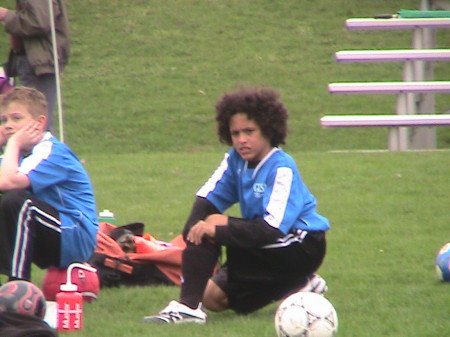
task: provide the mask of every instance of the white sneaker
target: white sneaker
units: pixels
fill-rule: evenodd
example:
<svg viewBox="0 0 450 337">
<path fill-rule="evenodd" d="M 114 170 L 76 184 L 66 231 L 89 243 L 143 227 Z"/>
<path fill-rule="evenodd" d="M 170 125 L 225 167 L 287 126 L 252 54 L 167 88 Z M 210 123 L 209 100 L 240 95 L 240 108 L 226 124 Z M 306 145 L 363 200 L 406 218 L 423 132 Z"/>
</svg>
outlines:
<svg viewBox="0 0 450 337">
<path fill-rule="evenodd" d="M 193 323 L 202 324 L 206 323 L 207 319 L 207 315 L 201 308 L 201 302 L 197 309 L 193 309 L 183 304 L 173 300 L 169 304 L 168 306 L 158 313 L 158 315 L 152 316 L 147 316 L 143 318 L 143 322 L 166 323 L 170 324 L 171 323 Z"/>
<path fill-rule="evenodd" d="M 297 291 L 302 292 L 312 292 L 324 295 L 328 290 L 328 288 L 326 282 L 320 275 L 316 274 L 312 274 L 309 278 L 308 283 L 302 288 Z"/>
</svg>

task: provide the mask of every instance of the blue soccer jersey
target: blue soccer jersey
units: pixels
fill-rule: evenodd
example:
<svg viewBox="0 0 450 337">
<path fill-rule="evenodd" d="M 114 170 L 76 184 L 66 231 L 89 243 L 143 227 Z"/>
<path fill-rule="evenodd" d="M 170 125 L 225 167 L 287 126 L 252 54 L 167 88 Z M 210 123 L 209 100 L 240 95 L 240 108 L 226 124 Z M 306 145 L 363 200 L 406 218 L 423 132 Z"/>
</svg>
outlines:
<svg viewBox="0 0 450 337">
<path fill-rule="evenodd" d="M 229 151 L 216 171 L 197 193 L 197 196 L 208 199 L 219 211 L 223 212 L 235 203 L 239 203 L 243 219 L 251 219 L 262 218 L 271 226 L 278 229 L 286 234 L 295 229 L 310 231 L 325 231 L 329 229 L 329 223 L 327 219 L 316 212 L 316 200 L 303 182 L 299 173 L 294 159 L 280 148 L 275 148 L 254 168 L 248 168 L 248 162 L 242 159 L 238 153 L 233 149 Z"/>
<path fill-rule="evenodd" d="M 29 193 L 38 199 L 47 203 L 55 208 L 59 213 L 61 224 L 61 267 L 66 267 L 73 262 L 87 261 L 92 254 L 96 244 L 96 236 L 98 228 L 96 213 L 96 206 L 92 186 L 86 171 L 77 157 L 69 148 L 54 137 L 50 133 L 46 133 L 42 141 L 34 147 L 32 153 L 21 161 L 19 171 L 28 176 L 30 182 Z"/>
</svg>

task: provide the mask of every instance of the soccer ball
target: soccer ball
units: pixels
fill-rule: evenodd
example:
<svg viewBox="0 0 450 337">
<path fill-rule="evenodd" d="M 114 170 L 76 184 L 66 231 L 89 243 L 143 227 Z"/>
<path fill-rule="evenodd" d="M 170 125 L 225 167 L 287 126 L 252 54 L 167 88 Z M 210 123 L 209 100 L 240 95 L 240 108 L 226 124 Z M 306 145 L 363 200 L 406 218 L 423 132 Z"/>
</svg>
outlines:
<svg viewBox="0 0 450 337">
<path fill-rule="evenodd" d="M 76 267 L 72 269 L 71 278 L 71 283 L 76 284 L 78 288 L 78 292 L 82 294 L 84 301 L 91 302 L 96 299 L 100 291 L 100 283 L 99 278 L 96 272 L 91 271 Z M 43 287 L 42 289 L 46 299 L 49 301 L 55 301 L 57 293 L 60 292 L 60 288 L 61 284 L 65 284 L 67 281 L 67 269 L 59 269 L 54 267 L 50 267 L 44 276 L 43 281 Z"/>
<path fill-rule="evenodd" d="M 21 280 L 17 280 L 15 281 L 11 281 L 0 287 L 0 312 L 7 311 L 16 312 L 24 314 L 33 315 L 43 319 L 46 312 L 46 302 L 43 293 L 37 286 L 30 282 Z"/>
<path fill-rule="evenodd" d="M 337 333 L 338 323 L 337 314 L 332 304 L 322 295 L 311 292 L 298 292 L 291 295 L 281 302 L 277 309 L 275 316 L 275 327 L 278 337 L 332 337 Z"/>
<path fill-rule="evenodd" d="M 450 282 L 450 241 L 443 246 L 441 248 L 438 252 L 436 258 L 436 262 L 435 267 L 436 273 L 439 279 L 443 281 Z"/>
</svg>

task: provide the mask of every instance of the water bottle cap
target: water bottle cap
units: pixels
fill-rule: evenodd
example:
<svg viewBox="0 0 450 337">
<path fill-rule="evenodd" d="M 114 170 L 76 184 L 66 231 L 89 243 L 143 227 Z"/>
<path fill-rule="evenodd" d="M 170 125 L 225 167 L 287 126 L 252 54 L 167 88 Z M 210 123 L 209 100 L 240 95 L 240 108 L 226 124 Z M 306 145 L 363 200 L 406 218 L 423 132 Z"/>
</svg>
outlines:
<svg viewBox="0 0 450 337">
<path fill-rule="evenodd" d="M 60 290 L 62 291 L 71 292 L 75 292 L 79 289 L 78 288 L 76 284 L 68 283 L 66 284 L 61 284 L 60 286 Z"/>
<path fill-rule="evenodd" d="M 114 214 L 109 210 L 106 209 L 104 210 L 102 212 L 101 211 L 99 215 L 100 217 L 104 217 L 113 218 L 114 216 Z"/>
</svg>

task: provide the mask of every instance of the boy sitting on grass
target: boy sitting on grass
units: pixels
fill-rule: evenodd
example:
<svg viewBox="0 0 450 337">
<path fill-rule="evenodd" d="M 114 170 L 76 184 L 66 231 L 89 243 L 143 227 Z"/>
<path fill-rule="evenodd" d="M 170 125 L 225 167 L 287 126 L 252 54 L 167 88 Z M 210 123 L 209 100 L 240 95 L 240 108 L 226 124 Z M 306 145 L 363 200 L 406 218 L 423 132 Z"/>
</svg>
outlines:
<svg viewBox="0 0 450 337">
<path fill-rule="evenodd" d="M 0 205 L 0 273 L 7 275 L 10 280 L 20 279 L 29 281 L 31 277 L 31 267 L 32 263 L 43 269 L 52 266 L 65 268 L 74 262 L 85 262 L 91 257 L 96 245 L 96 234 L 98 229 L 95 200 L 91 183 L 85 170 L 78 158 L 67 146 L 56 139 L 50 132 L 46 132 L 47 116 L 47 105 L 45 96 L 34 88 L 18 87 L 0 97 L 0 147 L 4 150 L 0 165 L 0 190 L 1 194 Z"/>
<path fill-rule="evenodd" d="M 144 322 L 169 323 L 179 323 L 192 322 L 202 324 L 206 322 L 207 315 L 204 308 L 217 312 L 229 309 L 241 314 L 248 314 L 298 291 L 325 292 L 327 288 L 325 280 L 315 273 L 324 259 L 326 248 L 326 232 L 329 228 L 328 220 L 316 212 L 316 200 L 304 183 L 293 158 L 279 147 L 286 142 L 288 112 L 276 91 L 268 88 L 245 88 L 222 96 L 216 105 L 216 117 L 219 141 L 232 147 L 211 177 L 197 192 L 196 199 L 182 234 L 187 244 L 182 257 L 182 275 L 183 279 L 179 301 L 173 301 L 156 315 L 143 317 Z M 221 252 L 221 247 L 226 247 L 227 261 L 214 276 L 213 273 Z M 223 213 L 237 202 L 240 206 L 242 217 L 227 216 Z"/>
</svg>

